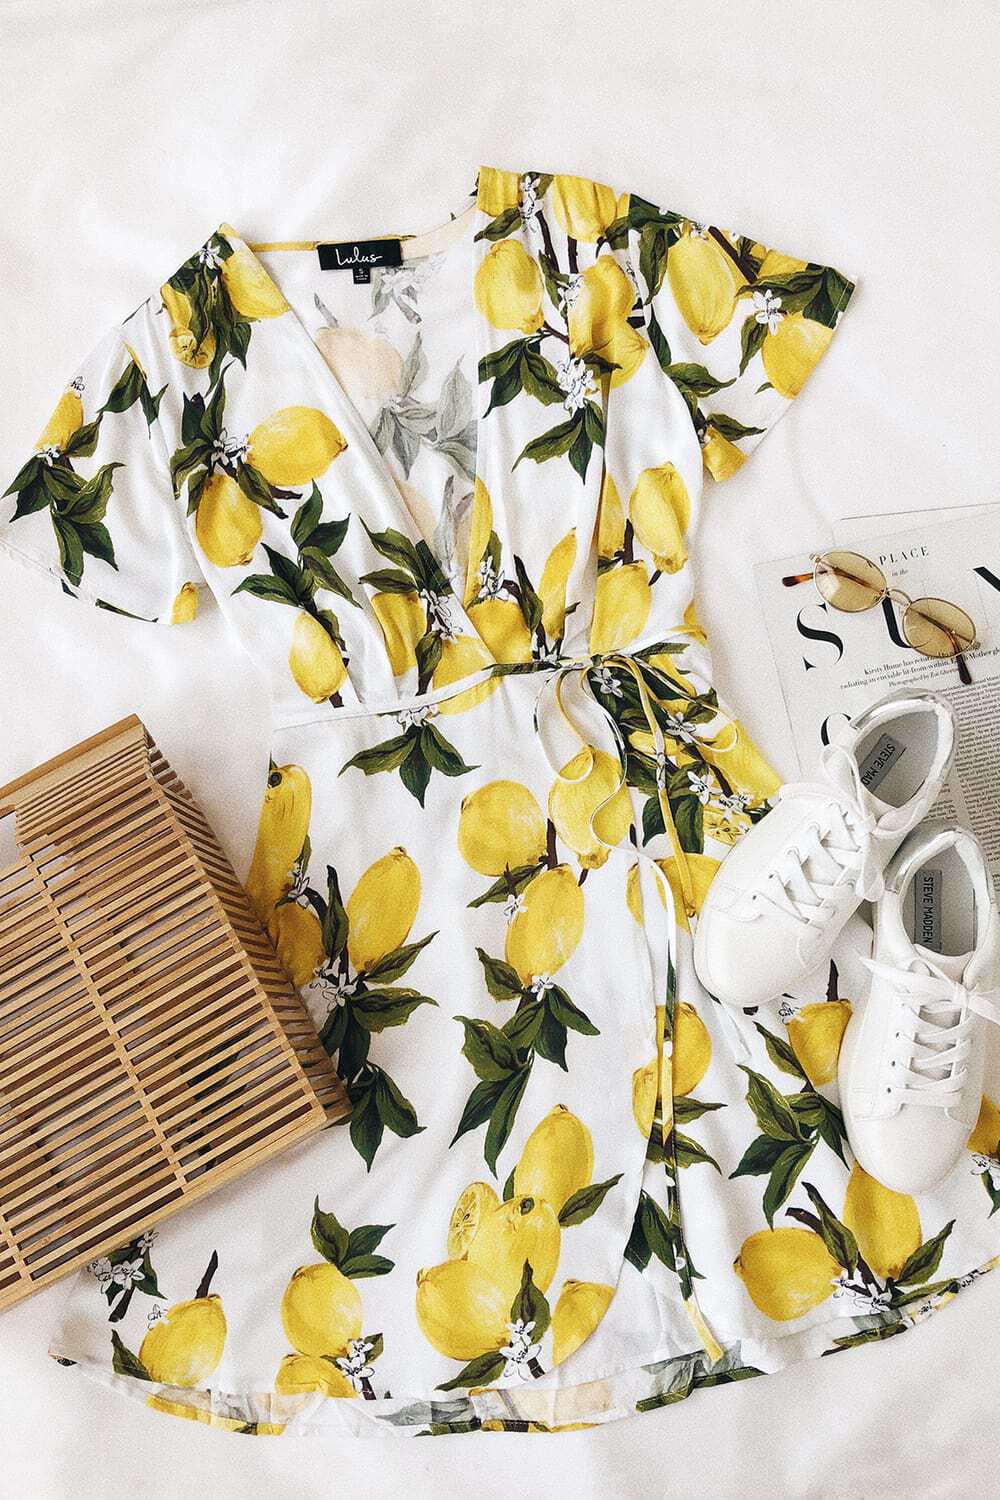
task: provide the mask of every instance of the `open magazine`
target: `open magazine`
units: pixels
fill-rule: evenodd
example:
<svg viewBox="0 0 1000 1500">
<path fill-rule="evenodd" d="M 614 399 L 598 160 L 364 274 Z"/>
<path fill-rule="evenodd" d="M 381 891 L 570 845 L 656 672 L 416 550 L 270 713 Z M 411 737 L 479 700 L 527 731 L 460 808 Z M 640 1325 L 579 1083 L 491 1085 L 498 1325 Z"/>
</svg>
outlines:
<svg viewBox="0 0 1000 1500">
<path fill-rule="evenodd" d="M 865 613 L 840 613 L 824 603 L 811 580 L 787 587 L 782 579 L 810 571 L 809 555 L 799 554 L 756 566 L 755 577 L 800 769 L 808 775 L 836 718 L 852 716 L 889 691 L 908 686 L 927 686 L 949 699 L 956 711 L 959 728 L 958 752 L 952 775 L 932 815 L 957 819 L 973 830 L 983 845 L 1000 895 L 1000 507 L 976 507 L 976 512 L 933 524 L 910 517 L 883 517 L 884 530 L 874 530 L 872 517 L 838 525 L 835 546 L 858 551 L 879 565 L 889 586 L 901 589 L 912 598 L 930 595 L 959 605 L 975 622 L 980 646 L 963 658 L 972 683 L 963 683 L 955 660 L 926 658 L 907 644 L 899 629 L 899 609 L 888 600 Z"/>
</svg>

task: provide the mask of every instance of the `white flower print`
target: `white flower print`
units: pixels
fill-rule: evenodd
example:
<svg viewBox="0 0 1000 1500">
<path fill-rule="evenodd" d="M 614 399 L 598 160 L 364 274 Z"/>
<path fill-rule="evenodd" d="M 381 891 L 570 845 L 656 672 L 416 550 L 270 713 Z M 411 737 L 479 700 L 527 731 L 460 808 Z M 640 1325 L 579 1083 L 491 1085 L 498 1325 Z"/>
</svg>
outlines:
<svg viewBox="0 0 1000 1500">
<path fill-rule="evenodd" d="M 515 1374 L 523 1379 L 534 1378 L 529 1366 L 531 1361 L 537 1358 L 541 1348 L 540 1342 L 531 1342 L 531 1334 L 535 1326 L 534 1320 L 518 1319 L 508 1324 L 510 1337 L 508 1343 L 499 1350 L 505 1361 L 503 1374 L 506 1379 Z"/>
<path fill-rule="evenodd" d="M 770 290 L 754 291 L 752 297 L 755 321 L 759 324 L 766 324 L 769 332 L 774 333 L 785 315 L 780 310 L 782 304 L 781 298 Z"/>
<path fill-rule="evenodd" d="M 230 433 L 224 427 L 220 429 L 218 438 L 214 441 L 212 449 L 212 462 L 225 468 L 235 470 L 237 464 L 245 458 L 249 448 L 249 438 L 240 439 Z"/>
<path fill-rule="evenodd" d="M 568 314 L 575 305 L 584 287 L 584 280 L 581 273 L 569 273 L 559 289 L 559 301 L 564 313 Z"/>
<path fill-rule="evenodd" d="M 579 410 L 585 403 L 588 396 L 596 392 L 597 386 L 589 369 L 583 360 L 570 356 L 557 362 L 555 366 L 557 381 L 564 394 L 563 406 L 571 414 Z"/>
<path fill-rule="evenodd" d="M 218 251 L 209 245 L 205 245 L 199 250 L 197 258 L 200 265 L 213 269 L 218 269 L 222 264 L 222 258 Z"/>
<path fill-rule="evenodd" d="M 374 1373 L 373 1367 L 366 1363 L 366 1357 L 373 1347 L 373 1342 L 363 1339 L 356 1339 L 347 1344 L 347 1355 L 336 1358 L 335 1363 L 348 1378 L 356 1391 L 362 1391 L 364 1382 L 371 1379 Z"/>
<path fill-rule="evenodd" d="M 995 1159 L 979 1153 L 973 1153 L 973 1174 L 979 1176 L 988 1173 L 991 1187 L 994 1191 L 1000 1190 L 1000 1163 Z"/>
<path fill-rule="evenodd" d="M 52 464 L 61 454 L 61 450 L 58 445 L 52 444 L 46 444 L 41 448 L 36 450 L 37 456 L 47 463 Z"/>
<path fill-rule="evenodd" d="M 486 555 L 480 563 L 476 575 L 479 582 L 478 599 L 507 599 L 509 595 L 498 569 L 490 557 Z"/>
<path fill-rule="evenodd" d="M 155 1303 L 147 1315 L 147 1326 L 151 1327 L 165 1318 L 165 1310 L 159 1303 Z"/>
<path fill-rule="evenodd" d="M 526 908 L 525 897 L 521 894 L 513 894 L 507 897 L 503 905 L 503 911 L 505 919 L 508 925 L 513 921 L 516 916 Z"/>
<path fill-rule="evenodd" d="M 428 629 L 444 639 L 452 639 L 457 632 L 453 620 L 448 599 L 442 595 L 433 593 L 430 589 L 419 590 L 419 596 L 425 607 Z"/>
<path fill-rule="evenodd" d="M 695 743 L 697 738 L 685 721 L 675 715 L 667 714 L 665 718 L 665 729 L 670 736 L 685 743 Z"/>
<path fill-rule="evenodd" d="M 611 696 L 619 698 L 623 696 L 621 681 L 608 666 L 599 666 L 594 669 L 594 674 L 602 691 Z"/>
<path fill-rule="evenodd" d="M 657 750 L 655 756 L 655 779 L 658 790 L 663 790 L 666 788 L 669 769 L 669 763 L 664 752 Z"/>
<path fill-rule="evenodd" d="M 143 1233 L 139 1236 L 136 1242 L 138 1249 L 144 1253 L 150 1249 L 157 1238 L 158 1231 L 151 1230 Z"/>
<path fill-rule="evenodd" d="M 833 1282 L 835 1289 L 833 1294 L 835 1299 L 848 1299 L 856 1315 L 878 1315 L 891 1307 L 891 1294 L 887 1290 L 859 1286 L 851 1282 L 849 1272 L 845 1272 Z"/>
<path fill-rule="evenodd" d="M 531 991 L 539 998 L 543 997 L 547 992 L 555 987 L 555 982 L 548 974 L 542 973 L 535 977 L 530 987 Z"/>
<path fill-rule="evenodd" d="M 786 1024 L 798 1014 L 798 1009 L 790 1003 L 787 998 L 783 998 L 778 1008 L 778 1016 L 781 1021 Z"/>
<path fill-rule="evenodd" d="M 412 727 L 418 727 L 427 721 L 433 715 L 433 705 L 424 705 L 416 708 L 401 710 L 395 717 L 403 732 Z"/>
<path fill-rule="evenodd" d="M 705 223 L 701 223 L 694 221 L 690 221 L 690 235 L 695 238 L 708 238 L 710 225 Z"/>
<path fill-rule="evenodd" d="M 525 173 L 520 179 L 521 191 L 521 217 L 526 230 L 533 235 L 540 235 L 540 228 L 537 222 L 537 217 L 541 207 L 538 194 L 538 174 Z"/>
<path fill-rule="evenodd" d="M 712 787 L 709 778 L 688 770 L 687 777 L 691 791 L 703 805 L 707 805 L 712 794 Z"/>
<path fill-rule="evenodd" d="M 106 1286 L 111 1282 L 113 1269 L 110 1260 L 106 1257 L 99 1257 L 89 1263 L 88 1268 L 102 1286 Z"/>
<path fill-rule="evenodd" d="M 144 1272 L 141 1258 L 122 1262 L 113 1268 L 111 1276 L 112 1281 L 127 1290 L 137 1281 L 143 1278 Z"/>
</svg>

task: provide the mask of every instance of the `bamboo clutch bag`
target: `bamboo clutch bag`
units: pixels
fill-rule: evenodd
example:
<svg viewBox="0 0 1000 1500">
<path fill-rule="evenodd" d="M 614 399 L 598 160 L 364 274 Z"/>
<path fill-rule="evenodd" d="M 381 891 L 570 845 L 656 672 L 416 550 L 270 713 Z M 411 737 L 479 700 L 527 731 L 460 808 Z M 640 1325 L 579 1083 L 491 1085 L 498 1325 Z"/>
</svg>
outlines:
<svg viewBox="0 0 1000 1500">
<path fill-rule="evenodd" d="M 345 1092 L 301 1001 L 207 822 L 137 717 L 130 715 L 0 789 L 0 820 L 13 812 L 16 859 L 0 869 L 0 1309 L 130 1238 L 298 1140 L 350 1113 Z"/>
</svg>

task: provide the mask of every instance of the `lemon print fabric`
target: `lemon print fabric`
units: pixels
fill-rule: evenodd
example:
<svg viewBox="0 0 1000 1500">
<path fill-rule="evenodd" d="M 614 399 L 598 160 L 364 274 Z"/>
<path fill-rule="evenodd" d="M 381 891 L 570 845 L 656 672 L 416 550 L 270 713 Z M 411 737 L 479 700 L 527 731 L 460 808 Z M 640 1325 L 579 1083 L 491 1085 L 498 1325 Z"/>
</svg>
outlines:
<svg viewBox="0 0 1000 1500">
<path fill-rule="evenodd" d="M 842 381 L 850 348 L 832 346 L 855 287 L 840 270 L 635 186 L 562 172 L 481 167 L 452 214 L 455 235 L 440 253 L 372 267 L 369 282 L 321 266 L 315 241 L 251 240 L 225 220 L 53 386 L 0 497 L 0 548 L 71 597 L 125 618 L 103 622 L 102 650 L 139 621 L 183 625 L 195 647 L 215 610 L 260 677 L 263 760 L 234 816 L 233 870 L 245 885 L 257 938 L 293 985 L 350 1098 L 351 1117 L 163 1222 L 145 1226 L 80 1272 L 49 1343 L 69 1371 L 97 1376 L 154 1413 L 246 1435 L 554 1431 L 591 1426 L 907 1329 L 947 1303 L 1000 1256 L 1000 1095 L 992 1082 L 954 1178 L 918 1199 L 889 1193 L 853 1163 L 839 1106 L 836 1058 L 866 977 L 864 924 L 848 926 L 823 972 L 753 1013 L 727 1012 L 699 985 L 690 956 L 702 902 L 729 853 L 772 808 L 782 780 L 761 750 L 756 664 L 731 655 L 740 702 L 720 696 L 694 579 L 712 565 L 702 537 L 715 482 L 732 481 L 714 529 L 742 550 L 755 449 L 825 362 Z M 266 1073 L 270 1058 L 238 1025 L 228 1041 L 199 1027 L 194 978 L 178 974 L 192 1001 L 186 1034 L 161 1040 L 188 1080 L 176 1121 L 178 1168 L 209 1184 L 215 1166 L 198 1133 L 198 1079 L 239 1049 L 240 1066 Z M 254 1138 L 234 1096 L 232 1137 Z M 228 746 L 230 723 L 204 724 Z"/>
</svg>

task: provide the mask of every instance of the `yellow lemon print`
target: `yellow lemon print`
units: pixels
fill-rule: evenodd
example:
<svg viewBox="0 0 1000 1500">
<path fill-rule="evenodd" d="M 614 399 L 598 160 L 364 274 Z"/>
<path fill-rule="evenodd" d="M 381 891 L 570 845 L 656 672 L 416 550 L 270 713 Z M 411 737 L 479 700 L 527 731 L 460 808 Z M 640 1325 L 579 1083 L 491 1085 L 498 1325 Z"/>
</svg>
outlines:
<svg viewBox="0 0 1000 1500">
<path fill-rule="evenodd" d="M 217 345 L 214 330 L 210 328 L 205 332 L 201 342 L 197 342 L 190 326 L 192 310 L 190 300 L 185 293 L 176 290 L 167 282 L 160 287 L 161 299 L 171 321 L 171 328 L 167 338 L 173 355 L 182 363 L 191 368 L 201 369 L 207 367 L 214 357 Z"/>
<path fill-rule="evenodd" d="M 714 741 L 702 743 L 699 748 L 704 759 L 718 770 L 733 788 L 749 793 L 753 801 L 761 802 L 774 795 L 781 784 L 781 779 L 759 751 L 741 720 L 732 720 L 717 736 Z"/>
<path fill-rule="evenodd" d="M 327 1398 L 354 1398 L 357 1393 L 347 1376 L 330 1360 L 301 1354 L 288 1354 L 282 1361 L 275 1379 L 275 1391 L 281 1395 L 295 1395 L 319 1391 Z"/>
<path fill-rule="evenodd" d="M 592 1137 L 589 1128 L 562 1104 L 554 1107 L 530 1133 L 514 1171 L 513 1186 L 515 1195 L 549 1202 L 558 1214 L 572 1195 L 590 1183 L 594 1165 Z"/>
<path fill-rule="evenodd" d="M 339 691 L 347 677 L 347 670 L 339 647 L 322 624 L 312 615 L 300 609 L 295 618 L 288 661 L 292 676 L 300 690 L 312 701 L 318 703 L 326 701 Z"/>
<path fill-rule="evenodd" d="M 447 1241 L 447 1254 L 450 1259 L 461 1259 L 465 1257 L 481 1225 L 500 1205 L 500 1200 L 490 1184 L 478 1181 L 470 1184 L 460 1195 L 452 1212 L 449 1223 Z"/>
<path fill-rule="evenodd" d="M 139 1358 L 153 1380 L 164 1384 L 185 1387 L 197 1385 L 212 1374 L 221 1359 L 228 1327 L 218 1295 L 213 1294 L 174 1304 L 163 1318 L 153 1323 L 140 1345 Z"/>
<path fill-rule="evenodd" d="M 325 949 L 320 921 L 312 908 L 294 903 L 285 903 L 276 907 L 267 921 L 268 931 L 282 965 L 296 987 L 301 989 L 310 982 L 325 957 Z"/>
<path fill-rule="evenodd" d="M 566 611 L 566 593 L 569 576 L 576 558 L 577 547 L 575 530 L 570 530 L 556 545 L 550 553 L 543 568 L 539 584 L 539 595 L 542 605 L 542 625 L 547 636 L 554 641 L 560 639 L 563 634 Z"/>
<path fill-rule="evenodd" d="M 642 546 L 653 554 L 659 571 L 671 573 L 678 571 L 687 560 L 688 552 L 685 538 L 690 520 L 690 501 L 686 484 L 672 462 L 642 470 L 630 497 L 629 512 L 635 533 Z"/>
<path fill-rule="evenodd" d="M 727 254 L 708 233 L 690 229 L 668 250 L 667 277 L 676 303 L 685 323 L 703 345 L 710 343 L 731 321 L 736 306 L 736 287 Z"/>
<path fill-rule="evenodd" d="M 804 1006 L 787 1024 L 788 1037 L 794 1054 L 814 1087 L 831 1082 L 836 1074 L 841 1042 L 853 1008 L 849 1001 L 822 1001 Z"/>
<path fill-rule="evenodd" d="M 775 277 L 791 275 L 805 270 L 807 263 L 801 259 L 795 258 L 774 250 L 767 250 L 761 263 L 758 273 L 758 280 L 767 280 Z"/>
<path fill-rule="evenodd" d="M 383 402 L 400 391 L 404 364 L 402 356 L 388 339 L 367 334 L 361 329 L 340 324 L 321 328 L 314 334 L 314 341 L 325 361 L 352 401 L 367 400 Z"/>
<path fill-rule="evenodd" d="M 806 319 L 802 313 L 793 313 L 784 317 L 775 331 L 765 337 L 761 352 L 764 369 L 773 388 L 786 399 L 793 399 L 800 391 L 809 375 L 828 347 L 833 335 L 833 329 L 812 319 Z"/>
<path fill-rule="evenodd" d="M 511 1300 L 482 1267 L 467 1260 L 450 1260 L 417 1273 L 416 1316 L 423 1335 L 434 1348 L 449 1358 L 466 1361 L 490 1350 L 498 1350 L 507 1342 Z"/>
<path fill-rule="evenodd" d="M 982 1097 L 981 1106 L 976 1125 L 967 1142 L 967 1149 L 971 1152 L 989 1157 L 997 1157 L 1000 1141 L 1000 1110 L 985 1093 Z"/>
<path fill-rule="evenodd" d="M 561 1232 L 555 1210 L 549 1202 L 529 1196 L 516 1196 L 498 1207 L 484 1218 L 468 1249 L 468 1261 L 481 1267 L 504 1292 L 510 1305 L 520 1287 L 525 1260 L 531 1264 L 533 1283 L 543 1292 L 548 1289 L 557 1268 L 560 1251 Z"/>
<path fill-rule="evenodd" d="M 259 816 L 255 847 L 246 885 L 253 907 L 264 923 L 290 883 L 291 871 L 303 848 L 311 814 L 311 786 L 308 775 L 302 767 L 291 763 L 272 769 L 269 775 Z"/>
<path fill-rule="evenodd" d="M 688 1002 L 682 1002 L 675 1006 L 673 1026 L 672 1073 L 672 1090 L 675 1096 L 684 1096 L 692 1092 L 707 1071 L 712 1055 L 711 1041 L 706 1027 L 695 1009 Z"/>
<path fill-rule="evenodd" d="M 580 942 L 584 926 L 584 895 L 572 871 L 565 865 L 559 865 L 534 876 L 522 893 L 523 908 L 517 913 L 507 929 L 505 957 L 526 987 L 538 976 L 551 976 L 566 963 Z"/>
<path fill-rule="evenodd" d="M 198 594 L 196 584 L 186 581 L 176 595 L 172 603 L 170 615 L 170 624 L 191 622 L 196 616 L 198 608 Z"/>
<path fill-rule="evenodd" d="M 221 568 L 243 565 L 251 560 L 262 535 L 262 519 L 260 507 L 246 496 L 232 477 L 222 472 L 211 475 L 203 487 L 196 514 L 195 533 L 201 550 L 210 562 Z"/>
<path fill-rule="evenodd" d="M 861 1254 L 875 1275 L 884 1280 L 896 1277 L 908 1258 L 923 1243 L 918 1211 L 913 1198 L 885 1187 L 856 1164 L 852 1168 L 845 1197 L 842 1221 L 854 1235 Z"/>
<path fill-rule="evenodd" d="M 491 500 L 488 490 L 478 475 L 474 483 L 473 498 L 468 543 L 468 556 L 464 602 L 467 607 L 475 600 L 480 590 L 479 570 L 488 546 L 493 525 Z"/>
<path fill-rule="evenodd" d="M 483 258 L 475 275 L 474 294 L 477 310 L 495 328 L 517 330 L 524 334 L 534 333 L 541 327 L 544 320 L 542 305 L 544 285 L 538 262 L 517 240 L 505 239 L 494 244 Z"/>
<path fill-rule="evenodd" d="M 221 276 L 233 307 L 247 320 L 260 320 L 278 316 L 288 311 L 288 303 L 249 249 L 240 247 L 221 263 Z"/>
<path fill-rule="evenodd" d="M 597 539 L 598 553 L 601 558 L 612 558 L 622 551 L 624 544 L 625 520 L 624 511 L 617 487 L 610 471 L 606 467 L 603 477 L 599 503 L 597 527 Z"/>
<path fill-rule="evenodd" d="M 687 853 L 685 861 L 693 889 L 693 904 L 696 912 L 700 911 L 712 880 L 721 862 L 709 856 Z M 684 895 L 675 856 L 655 861 L 668 881 L 674 900 L 674 908 L 678 922 L 688 931 L 689 925 L 684 903 Z"/>
<path fill-rule="evenodd" d="M 289 1343 L 299 1354 L 317 1357 L 342 1353 L 351 1341 L 360 1337 L 362 1328 L 362 1302 L 357 1287 L 334 1265 L 325 1262 L 297 1268 L 283 1294 L 280 1311 L 282 1326 Z"/>
<path fill-rule="evenodd" d="M 548 800 L 548 811 L 559 837 L 575 852 L 582 868 L 598 868 L 608 860 L 610 851 L 600 839 L 616 846 L 626 837 L 632 825 L 632 804 L 626 788 L 620 785 L 622 769 L 617 758 L 602 750 L 587 745 L 579 750 L 562 769 L 560 778 L 553 783 Z"/>
<path fill-rule="evenodd" d="M 371 605 L 381 627 L 393 675 L 400 675 L 417 666 L 415 651 L 416 645 L 426 631 L 426 612 L 416 591 L 399 593 L 376 593 L 371 598 Z"/>
<path fill-rule="evenodd" d="M 421 883 L 418 868 L 403 847 L 396 847 L 374 863 L 362 874 L 346 904 L 349 927 L 348 952 L 351 964 L 357 973 L 362 973 L 403 944 L 414 922 L 420 901 Z"/>
<path fill-rule="evenodd" d="M 480 671 L 494 663 L 494 659 L 480 640 L 465 634 L 443 642 L 442 655 L 432 677 L 432 687 L 436 689 L 448 686 Z M 447 716 L 465 712 L 475 707 L 499 688 L 500 678 L 491 676 L 471 687 L 437 703 L 435 708 L 439 714 Z"/>
<path fill-rule="evenodd" d="M 811 1230 L 797 1227 L 759 1230 L 745 1240 L 732 1268 L 742 1280 L 754 1304 L 768 1317 L 777 1322 L 798 1319 L 830 1297 L 841 1268 L 829 1253 L 822 1238 Z"/>
<path fill-rule="evenodd" d="M 206 1408 L 198 1407 L 188 1402 L 168 1399 L 152 1393 L 146 1399 L 146 1405 L 151 1409 L 183 1419 L 191 1420 L 226 1431 L 246 1431 L 247 1423 L 241 1418 L 224 1418 Z M 256 1435 L 279 1435 L 284 1432 L 286 1424 L 262 1423 L 255 1423 L 253 1429 Z"/>
<path fill-rule="evenodd" d="M 247 461 L 271 484 L 277 486 L 301 486 L 321 476 L 348 444 L 332 420 L 320 409 L 303 406 L 289 406 L 273 413 L 252 430 L 248 439 Z"/>
<path fill-rule="evenodd" d="M 467 611 L 469 619 L 497 662 L 529 663 L 532 658 L 532 637 L 518 602 L 512 599 L 490 598 L 469 606 Z"/>
<path fill-rule="evenodd" d="M 579 292 L 568 313 L 567 322 L 570 350 L 578 358 L 593 350 L 619 367 L 610 374 L 610 387 L 619 386 L 632 377 L 643 361 L 649 346 L 646 338 L 627 322 L 636 295 L 632 282 L 612 254 L 602 254 L 582 274 Z"/>
<path fill-rule="evenodd" d="M 486 784 L 463 799 L 459 820 L 458 845 L 462 856 L 472 869 L 483 875 L 498 876 L 506 869 L 514 869 L 538 863 L 546 852 L 546 821 L 537 800 L 528 788 L 514 781 L 498 780 Z"/>
<path fill-rule="evenodd" d="M 81 399 L 77 391 L 69 387 L 61 396 L 35 444 L 36 451 L 49 446 L 63 450 L 72 436 L 83 423 L 83 411 Z"/>
<path fill-rule="evenodd" d="M 492 168 L 488 168 L 479 172 L 477 199 L 479 205 L 484 212 L 494 218 L 511 209 L 517 208 L 520 201 L 520 178 L 519 173 Z"/>
<path fill-rule="evenodd" d="M 658 1093 L 659 1075 L 658 1059 L 654 1056 L 648 1063 L 634 1071 L 632 1082 L 632 1102 L 633 1116 L 640 1133 L 644 1139 L 649 1137 L 652 1127 Z"/>
<path fill-rule="evenodd" d="M 568 1280 L 564 1284 L 552 1315 L 552 1363 L 559 1364 L 583 1344 L 603 1318 L 614 1295 L 614 1288 L 606 1284 Z"/>
<path fill-rule="evenodd" d="M 624 566 L 612 568 L 599 575 L 596 582 L 594 607 L 590 635 L 590 649 L 593 654 L 598 655 L 620 649 L 636 639 L 644 629 L 649 616 L 652 598 L 646 566 L 641 562 L 634 562 Z"/>
<path fill-rule="evenodd" d="M 556 173 L 552 180 L 550 194 L 555 217 L 566 234 L 584 243 L 594 243 L 618 217 L 617 198 L 613 189 L 608 185 L 579 176 Z"/>
<path fill-rule="evenodd" d="M 734 475 L 746 460 L 746 454 L 737 447 L 735 443 L 721 434 L 715 426 L 709 423 L 705 430 L 704 439 L 701 444 L 702 463 L 715 481 L 720 482 Z"/>
</svg>

